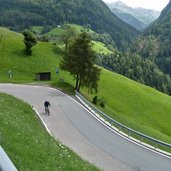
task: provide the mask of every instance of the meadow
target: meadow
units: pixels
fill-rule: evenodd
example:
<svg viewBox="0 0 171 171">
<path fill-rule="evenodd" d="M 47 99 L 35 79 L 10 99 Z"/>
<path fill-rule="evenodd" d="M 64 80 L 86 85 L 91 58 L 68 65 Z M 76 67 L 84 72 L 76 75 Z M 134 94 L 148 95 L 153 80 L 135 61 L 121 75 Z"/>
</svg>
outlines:
<svg viewBox="0 0 171 171">
<path fill-rule="evenodd" d="M 107 70 L 102 67 L 101 75 L 99 83 L 98 93 L 92 95 L 88 93 L 86 89 L 81 89 L 81 93 L 91 102 L 94 96 L 97 95 L 98 99 L 102 98 L 106 101 L 105 108 L 101 108 L 98 104 L 98 107 L 108 115 L 114 119 L 133 129 L 145 134 L 169 143 L 171 143 L 171 131 L 170 127 L 171 123 L 171 97 L 165 94 L 159 92 L 152 88 L 138 83 L 120 75 Z M 75 82 L 68 72 L 62 71 L 59 67 L 59 63 L 63 56 L 63 52 L 61 48 L 58 47 L 58 44 L 55 45 L 51 43 L 43 42 L 39 42 L 33 49 L 33 55 L 29 57 L 24 55 L 24 48 L 23 39 L 22 35 L 2 28 L 0 30 L 0 34 L 6 35 L 5 38 L 5 46 L 1 42 L 0 49 L 0 82 L 26 83 L 45 84 L 49 84 L 60 89 L 66 93 L 74 95 L 74 86 Z M 35 76 L 37 72 L 41 72 L 43 71 L 50 71 L 52 74 L 52 80 L 49 82 L 39 82 L 35 80 Z M 8 71 L 11 70 L 13 74 L 13 78 L 12 79 L 8 77 Z M 60 78 L 63 78 L 64 82 L 59 82 Z M 56 74 L 56 71 L 57 67 L 60 73 Z"/>
</svg>

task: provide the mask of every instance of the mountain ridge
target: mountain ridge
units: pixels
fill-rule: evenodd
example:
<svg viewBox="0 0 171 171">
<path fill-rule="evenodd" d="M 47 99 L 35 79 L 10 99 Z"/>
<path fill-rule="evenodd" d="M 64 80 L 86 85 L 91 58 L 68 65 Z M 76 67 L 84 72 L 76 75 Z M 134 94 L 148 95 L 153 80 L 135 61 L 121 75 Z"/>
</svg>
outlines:
<svg viewBox="0 0 171 171">
<path fill-rule="evenodd" d="M 160 17 L 161 18 L 166 15 L 171 11 L 171 2 L 170 0 L 166 7 L 162 10 Z"/>
<path fill-rule="evenodd" d="M 143 35 L 138 41 L 135 45 L 134 47 L 141 56 L 145 58 L 149 58 L 153 60 L 163 72 L 171 76 L 171 31 L 170 33 L 171 25 L 171 0 L 168 5 L 165 7 L 161 13 L 160 17 L 149 27 L 146 29 Z"/>
<path fill-rule="evenodd" d="M 146 25 L 147 24 L 145 24 L 141 21 L 137 19 L 137 18 L 132 15 L 131 14 L 120 11 L 116 8 L 112 8 L 113 11 L 115 11 L 114 14 L 119 18 L 128 24 L 132 26 L 138 30 L 140 30 L 140 31 L 144 29 L 145 29 Z"/>
<path fill-rule="evenodd" d="M 21 30 L 21 28 L 28 27 L 32 25 L 50 25 L 54 26 L 68 22 L 80 25 L 90 25 L 94 31 L 95 29 L 99 33 L 106 33 L 110 34 L 119 49 L 126 49 L 134 39 L 140 33 L 136 29 L 125 23 L 115 16 L 109 9 L 105 3 L 100 0 L 85 0 L 87 1 L 79 0 L 73 0 L 69 1 L 65 0 L 51 0 L 47 1 L 43 0 L 14 0 L 8 1 L 2 0 L 0 3 L 0 13 L 1 17 L 0 21 L 0 25 L 13 28 L 16 30 Z"/>
<path fill-rule="evenodd" d="M 121 1 L 117 1 L 115 2 L 107 3 L 107 4 L 111 10 L 114 14 L 118 14 L 119 16 L 118 12 L 120 13 L 129 14 L 127 18 L 124 19 L 124 21 L 129 21 L 129 15 L 131 15 L 137 19 L 136 23 L 139 21 L 139 25 L 141 25 L 141 27 L 136 26 L 136 25 L 137 24 L 132 25 L 132 23 L 129 23 L 133 26 L 139 30 L 145 29 L 144 28 L 158 18 L 160 14 L 160 12 L 154 10 L 141 8 L 142 7 L 133 8 L 128 6 L 124 3 Z M 143 23 L 144 25 L 141 24 Z"/>
</svg>

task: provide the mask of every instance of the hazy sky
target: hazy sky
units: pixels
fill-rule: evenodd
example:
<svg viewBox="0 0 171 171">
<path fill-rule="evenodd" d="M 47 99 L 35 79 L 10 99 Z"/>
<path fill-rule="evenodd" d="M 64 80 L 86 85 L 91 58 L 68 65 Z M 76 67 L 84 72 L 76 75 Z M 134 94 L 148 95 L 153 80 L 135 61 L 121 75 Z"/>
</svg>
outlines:
<svg viewBox="0 0 171 171">
<path fill-rule="evenodd" d="M 153 9 L 159 11 L 161 11 L 169 2 L 169 0 L 120 0 L 129 6 L 134 7 L 141 7 L 149 9 Z M 102 0 L 105 2 L 114 2 L 119 0 Z"/>
</svg>

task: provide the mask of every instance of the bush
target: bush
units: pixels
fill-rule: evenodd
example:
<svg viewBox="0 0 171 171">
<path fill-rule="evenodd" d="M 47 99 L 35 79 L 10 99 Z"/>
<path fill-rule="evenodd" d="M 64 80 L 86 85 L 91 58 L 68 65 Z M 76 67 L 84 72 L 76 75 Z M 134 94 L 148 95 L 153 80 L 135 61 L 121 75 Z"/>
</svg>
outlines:
<svg viewBox="0 0 171 171">
<path fill-rule="evenodd" d="M 97 102 L 97 96 L 94 96 L 93 99 L 92 103 L 93 101 L 93 105 L 94 103 L 96 106 Z"/>
<path fill-rule="evenodd" d="M 30 55 L 29 56 L 33 53 L 32 52 L 31 48 L 37 44 L 37 40 L 35 36 L 34 35 L 30 30 L 27 29 L 23 31 L 24 39 L 24 43 L 26 48 L 25 51 L 26 55 Z"/>
<path fill-rule="evenodd" d="M 100 106 L 104 108 L 106 103 L 105 99 L 104 98 L 100 98 L 102 99 L 99 99 L 99 102 Z"/>
</svg>

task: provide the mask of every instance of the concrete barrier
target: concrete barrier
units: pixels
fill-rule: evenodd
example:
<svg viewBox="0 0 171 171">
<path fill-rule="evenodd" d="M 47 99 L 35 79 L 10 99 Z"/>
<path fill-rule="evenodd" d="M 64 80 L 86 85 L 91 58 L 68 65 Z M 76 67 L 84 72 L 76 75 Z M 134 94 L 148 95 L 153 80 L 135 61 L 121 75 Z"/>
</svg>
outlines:
<svg viewBox="0 0 171 171">
<path fill-rule="evenodd" d="M 18 171 L 14 165 L 11 161 L 10 159 L 0 145 L 0 171 Z"/>
</svg>

